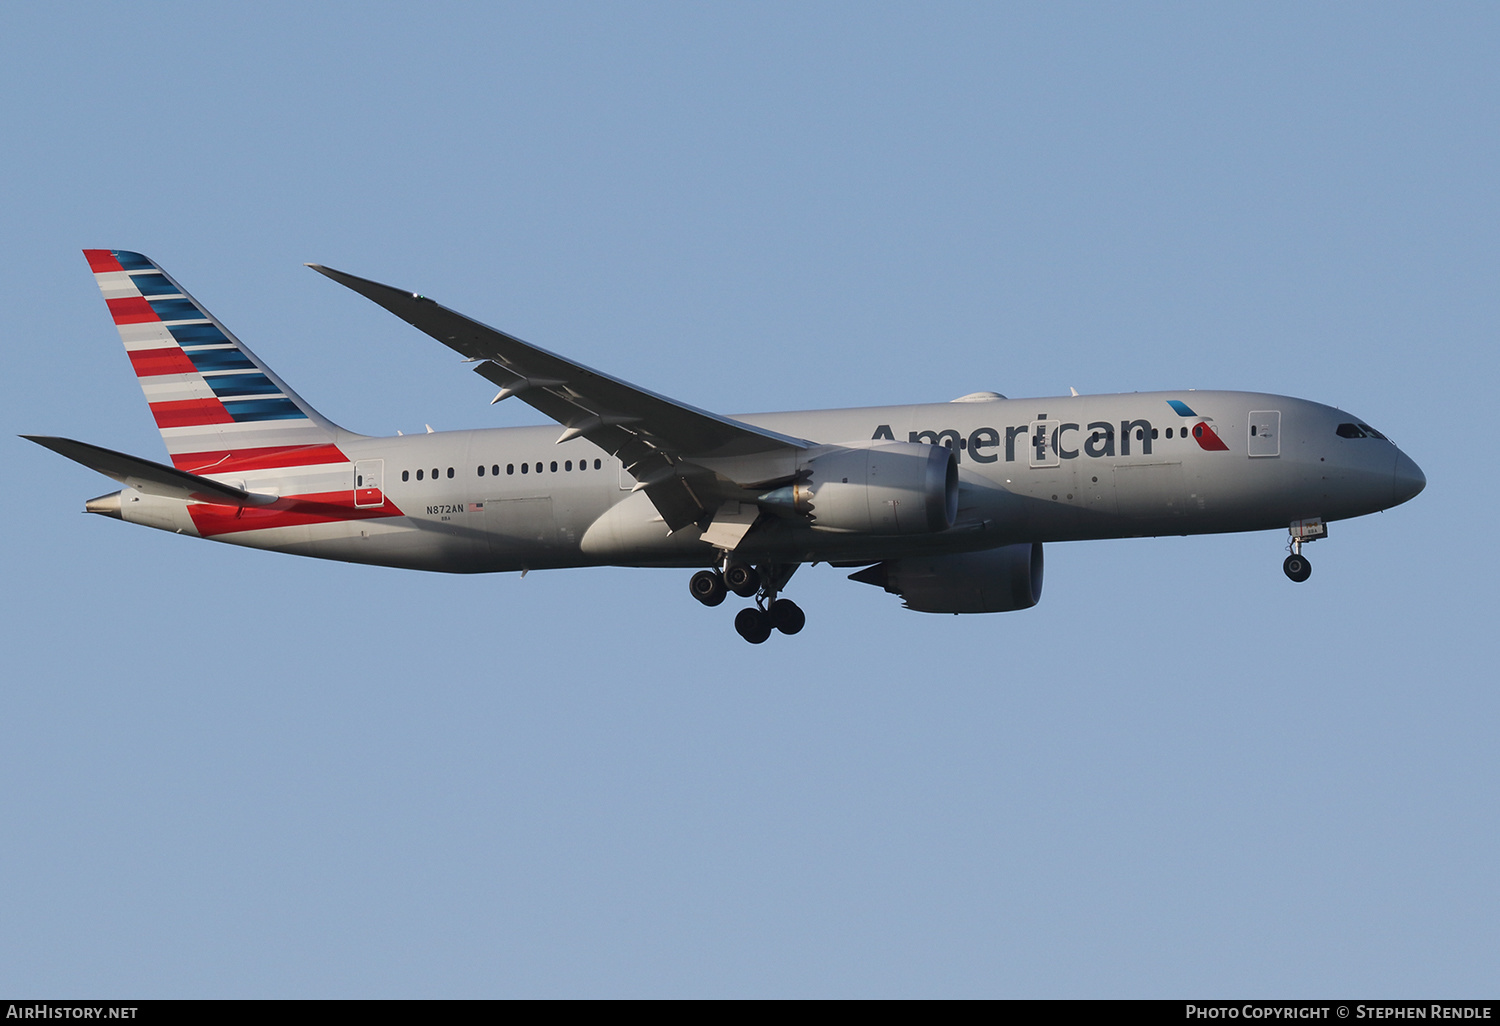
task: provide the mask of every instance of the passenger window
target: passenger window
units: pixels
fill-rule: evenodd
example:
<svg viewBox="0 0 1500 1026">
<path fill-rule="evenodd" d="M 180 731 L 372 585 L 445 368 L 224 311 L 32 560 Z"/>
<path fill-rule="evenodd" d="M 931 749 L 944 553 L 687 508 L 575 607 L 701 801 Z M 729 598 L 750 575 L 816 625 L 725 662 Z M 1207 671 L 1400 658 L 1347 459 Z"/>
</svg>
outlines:
<svg viewBox="0 0 1500 1026">
<path fill-rule="evenodd" d="M 402 481 L 405 482 L 409 481 L 409 471 L 403 470 L 402 473 Z"/>
<path fill-rule="evenodd" d="M 555 460 L 550 463 L 550 471 L 554 473 L 558 471 L 558 464 Z"/>
<path fill-rule="evenodd" d="M 521 473 L 525 474 L 529 473 L 529 463 L 522 463 L 521 466 Z"/>
<path fill-rule="evenodd" d="M 593 462 L 593 469 L 597 470 L 601 469 L 601 460 L 596 458 Z"/>
<path fill-rule="evenodd" d="M 440 477 L 439 468 L 433 468 L 431 473 L 432 479 L 436 480 Z"/>
<path fill-rule="evenodd" d="M 449 467 L 447 470 L 447 477 L 450 479 L 454 478 L 455 474 L 455 471 L 453 467 Z"/>
<path fill-rule="evenodd" d="M 492 465 L 492 476 L 498 476 L 500 472 L 498 465 Z"/>
<path fill-rule="evenodd" d="M 1155 428 L 1152 428 L 1151 433 L 1153 439 L 1157 439 L 1159 436 L 1159 429 Z"/>
<path fill-rule="evenodd" d="M 483 477 L 485 474 L 485 468 L 482 464 L 477 467 L 477 472 L 478 476 Z"/>
<path fill-rule="evenodd" d="M 416 472 L 416 476 L 418 481 L 423 480 L 424 474 L 423 470 L 419 469 Z"/>
<path fill-rule="evenodd" d="M 1252 424 L 1250 427 L 1250 436 L 1254 438 L 1257 434 L 1257 425 Z"/>
<path fill-rule="evenodd" d="M 573 468 L 571 459 L 570 461 L 566 461 L 564 467 L 565 471 L 571 472 Z"/>
<path fill-rule="evenodd" d="M 508 464 L 507 467 L 507 471 L 506 471 L 508 475 L 513 475 L 515 470 L 514 464 Z"/>
</svg>

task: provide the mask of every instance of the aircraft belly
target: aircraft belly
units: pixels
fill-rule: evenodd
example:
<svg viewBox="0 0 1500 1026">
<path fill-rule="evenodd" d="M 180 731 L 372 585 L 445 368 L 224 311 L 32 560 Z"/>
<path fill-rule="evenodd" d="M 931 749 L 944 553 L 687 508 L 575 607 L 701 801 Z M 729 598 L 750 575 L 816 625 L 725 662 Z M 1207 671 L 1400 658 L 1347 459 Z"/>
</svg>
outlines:
<svg viewBox="0 0 1500 1026">
<path fill-rule="evenodd" d="M 483 544 L 482 534 L 472 525 L 455 525 L 406 516 L 388 518 L 340 521 L 282 526 L 261 530 L 242 531 L 214 536 L 213 541 L 331 560 L 439 572 L 472 573 L 492 569 L 479 551 Z"/>
<path fill-rule="evenodd" d="M 643 491 L 630 493 L 602 513 L 586 527 L 578 544 L 583 555 L 603 562 L 633 565 L 666 561 L 674 565 L 702 565 L 712 561 L 714 550 L 700 541 L 700 531 L 693 526 L 672 534 L 647 494 Z"/>
</svg>

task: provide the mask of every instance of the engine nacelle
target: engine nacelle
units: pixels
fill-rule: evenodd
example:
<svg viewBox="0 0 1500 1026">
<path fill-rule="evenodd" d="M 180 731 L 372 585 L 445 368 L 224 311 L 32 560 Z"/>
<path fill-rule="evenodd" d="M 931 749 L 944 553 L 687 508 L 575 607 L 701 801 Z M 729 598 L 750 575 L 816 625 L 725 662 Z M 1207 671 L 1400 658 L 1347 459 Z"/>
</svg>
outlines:
<svg viewBox="0 0 1500 1026">
<path fill-rule="evenodd" d="M 904 442 L 878 442 L 856 447 L 840 447 L 818 454 L 801 465 L 805 479 L 760 497 L 765 504 L 790 508 L 809 517 L 817 528 L 880 535 L 933 533 L 953 527 L 958 511 L 958 473 L 956 455 L 946 447 Z"/>
<path fill-rule="evenodd" d="M 905 557 L 872 566 L 851 575 L 850 579 L 883 587 L 888 592 L 902 596 L 906 609 L 938 613 L 973 613 L 1004 612 L 1029 608 L 1040 600 L 1043 580 L 1043 548 L 1041 543 L 1021 543 L 984 551 L 921 557 Z"/>
</svg>

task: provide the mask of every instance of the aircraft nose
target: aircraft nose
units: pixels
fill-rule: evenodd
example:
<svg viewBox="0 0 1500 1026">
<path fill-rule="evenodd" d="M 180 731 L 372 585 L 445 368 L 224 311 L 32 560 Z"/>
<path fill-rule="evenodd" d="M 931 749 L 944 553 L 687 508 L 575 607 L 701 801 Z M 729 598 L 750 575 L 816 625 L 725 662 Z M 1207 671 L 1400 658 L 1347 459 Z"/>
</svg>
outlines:
<svg viewBox="0 0 1500 1026">
<path fill-rule="evenodd" d="M 1393 503 L 1398 505 L 1407 501 L 1419 494 L 1425 488 L 1426 482 L 1425 475 L 1413 460 L 1399 450 L 1393 473 Z"/>
</svg>

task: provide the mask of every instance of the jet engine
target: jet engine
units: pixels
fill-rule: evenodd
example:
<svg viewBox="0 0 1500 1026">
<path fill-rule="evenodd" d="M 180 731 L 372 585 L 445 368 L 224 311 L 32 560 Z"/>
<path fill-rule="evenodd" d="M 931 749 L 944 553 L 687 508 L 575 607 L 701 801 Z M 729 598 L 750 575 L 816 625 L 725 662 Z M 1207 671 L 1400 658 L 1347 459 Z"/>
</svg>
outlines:
<svg viewBox="0 0 1500 1026">
<path fill-rule="evenodd" d="M 806 515 L 818 529 L 885 535 L 934 533 L 954 526 L 958 505 L 958 473 L 956 457 L 949 448 L 918 443 L 886 442 L 854 447 L 837 447 L 813 456 L 801 465 L 802 480 L 760 496 L 760 503 Z"/>
<path fill-rule="evenodd" d="M 1020 543 L 985 551 L 902 558 L 880 563 L 850 575 L 851 580 L 883 587 L 887 592 L 902 596 L 906 609 L 938 613 L 973 613 L 1004 612 L 1030 608 L 1040 600 L 1043 580 L 1043 548 L 1041 543 Z"/>
</svg>

